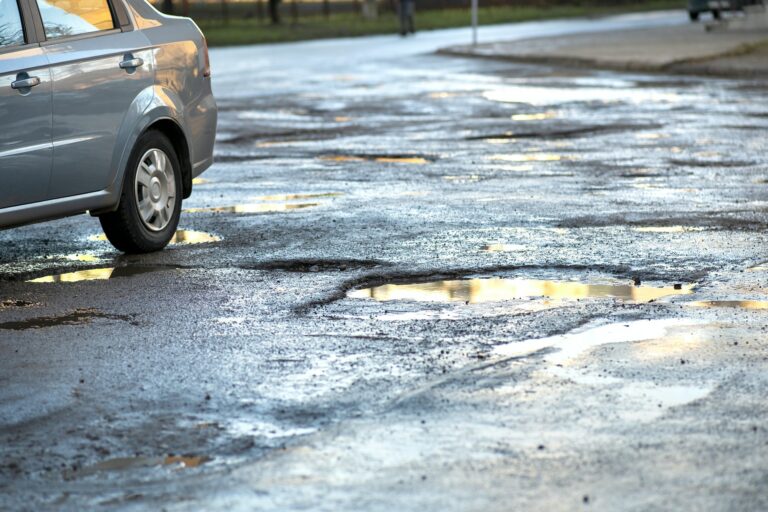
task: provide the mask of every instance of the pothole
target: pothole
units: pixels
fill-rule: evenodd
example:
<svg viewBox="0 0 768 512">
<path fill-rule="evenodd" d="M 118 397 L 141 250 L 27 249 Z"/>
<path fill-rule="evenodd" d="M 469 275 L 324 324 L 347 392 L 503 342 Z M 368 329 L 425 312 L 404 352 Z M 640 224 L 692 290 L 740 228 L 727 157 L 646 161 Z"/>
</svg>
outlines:
<svg viewBox="0 0 768 512">
<path fill-rule="evenodd" d="M 367 288 L 352 290 L 346 294 L 349 298 L 385 301 L 402 300 L 428 302 L 454 302 L 481 303 L 534 298 L 564 299 L 611 298 L 629 302 L 646 303 L 666 296 L 690 294 L 693 288 L 691 284 L 659 287 L 624 284 L 592 284 L 570 281 L 558 281 L 527 279 L 488 278 L 442 280 L 401 284 L 388 284 Z"/>
<path fill-rule="evenodd" d="M 321 203 L 291 203 L 287 204 L 277 203 L 251 203 L 249 204 L 243 204 L 227 206 L 206 207 L 194 208 L 190 208 L 183 210 L 186 213 L 201 213 L 205 212 L 218 213 L 248 214 L 261 213 L 282 212 L 317 207 Z"/>
<path fill-rule="evenodd" d="M 104 280 L 123 277 L 130 277 L 148 273 L 165 271 L 177 269 L 183 267 L 172 265 L 160 265 L 156 266 L 130 266 L 98 268 L 44 276 L 25 281 L 31 283 L 68 283 L 84 281 Z"/>
<path fill-rule="evenodd" d="M 537 153 L 532 153 L 500 154 L 491 155 L 488 158 L 493 161 L 506 162 L 555 162 L 570 159 L 573 157 L 567 157 L 559 154 L 547 153 Z"/>
<path fill-rule="evenodd" d="M 339 192 L 329 192 L 325 193 L 306 193 L 284 194 L 267 195 L 254 198 L 257 201 L 290 201 L 310 199 L 327 198 L 339 197 L 345 194 Z"/>
<path fill-rule="evenodd" d="M 768 301 L 760 300 L 711 300 L 707 301 L 696 301 L 687 303 L 686 305 L 691 307 L 710 308 L 727 308 L 748 309 L 757 310 L 768 309 Z"/>
<path fill-rule="evenodd" d="M 345 259 L 334 260 L 312 259 L 305 260 L 281 260 L 269 261 L 248 266 L 247 268 L 253 270 L 278 270 L 280 271 L 301 273 L 314 272 L 345 271 L 374 268 L 383 265 L 383 263 L 375 260 L 367 260 Z"/>
<path fill-rule="evenodd" d="M 334 162 L 370 162 L 381 163 L 410 164 L 421 165 L 428 164 L 436 160 L 435 158 L 422 155 L 412 154 L 394 154 L 390 155 L 386 154 L 377 155 L 371 154 L 350 154 L 348 155 L 340 154 L 334 155 L 323 155 L 318 157 L 319 159 Z"/>
<path fill-rule="evenodd" d="M 481 250 L 483 252 L 493 253 L 502 252 L 516 252 L 521 251 L 526 249 L 526 246 L 521 244 L 492 243 L 482 245 Z"/>
<path fill-rule="evenodd" d="M 181 229 L 176 231 L 169 243 L 171 245 L 191 245 L 218 242 L 222 240 L 219 236 L 210 233 L 198 231 Z M 103 259 L 89 255 L 73 255 L 77 261 L 90 262 L 95 262 Z M 90 237 L 91 240 L 100 241 L 109 241 L 104 233 Z"/>
<path fill-rule="evenodd" d="M 64 473 L 64 478 L 69 479 L 81 476 L 86 476 L 104 472 L 123 471 L 162 466 L 172 466 L 179 469 L 196 468 L 207 462 L 212 461 L 211 457 L 198 455 L 168 455 L 160 457 L 150 457 L 146 456 L 124 457 L 115 458 L 106 460 L 87 467 L 76 470 L 69 470 Z"/>
<path fill-rule="evenodd" d="M 124 315 L 116 315 L 104 313 L 97 309 L 91 308 L 85 309 L 77 309 L 70 313 L 57 316 L 38 317 L 19 321 L 13 321 L 0 323 L 0 330 L 12 330 L 19 331 L 33 329 L 40 329 L 52 327 L 79 325 L 89 324 L 93 319 L 101 318 L 125 321 L 133 323 L 132 317 Z"/>
</svg>

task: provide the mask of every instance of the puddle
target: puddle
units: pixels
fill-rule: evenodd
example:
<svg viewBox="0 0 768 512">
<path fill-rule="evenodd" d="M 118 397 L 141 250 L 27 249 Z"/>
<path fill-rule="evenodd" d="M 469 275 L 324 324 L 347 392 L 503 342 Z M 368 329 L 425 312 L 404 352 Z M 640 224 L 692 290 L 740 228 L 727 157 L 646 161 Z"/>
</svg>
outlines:
<svg viewBox="0 0 768 512">
<path fill-rule="evenodd" d="M 213 459 L 207 456 L 185 455 L 169 455 L 162 457 L 148 457 L 144 456 L 128 457 L 122 457 L 110 459 L 101 462 L 78 470 L 69 470 L 64 473 L 65 478 L 72 478 L 78 476 L 87 476 L 102 472 L 122 471 L 145 468 L 164 466 L 174 466 L 180 469 L 195 468 Z"/>
<path fill-rule="evenodd" d="M 61 326 L 83 325 L 88 324 L 94 319 L 101 318 L 133 322 L 130 316 L 106 314 L 97 309 L 89 308 L 87 309 L 76 309 L 71 313 L 59 316 L 39 317 L 18 321 L 0 323 L 0 330 L 12 330 L 19 331 L 33 329 L 38 329 Z"/>
<path fill-rule="evenodd" d="M 675 225 L 677 226 L 650 226 L 634 227 L 631 229 L 638 232 L 649 233 L 679 233 L 688 232 L 703 231 L 706 229 L 703 227 Z"/>
<path fill-rule="evenodd" d="M 423 156 L 413 155 L 324 155 L 319 157 L 322 160 L 336 162 L 367 162 L 386 163 L 409 164 L 424 165 L 433 161 Z"/>
<path fill-rule="evenodd" d="M 344 195 L 343 193 L 335 192 L 331 192 L 329 193 L 319 193 L 297 194 L 283 194 L 260 196 L 253 199 L 257 201 L 287 201 L 319 198 L 338 197 Z"/>
<path fill-rule="evenodd" d="M 31 283 L 67 283 L 84 281 L 105 280 L 122 277 L 129 277 L 147 273 L 158 272 L 177 269 L 181 267 L 169 265 L 163 266 L 137 266 L 109 267 L 84 270 L 60 274 L 49 275 L 25 281 Z"/>
<path fill-rule="evenodd" d="M 319 203 L 304 203 L 282 204 L 256 203 L 252 204 L 245 204 L 229 206 L 194 208 L 182 210 L 187 213 L 199 213 L 203 212 L 226 213 L 246 214 L 255 213 L 260 213 L 279 212 L 302 209 L 319 206 Z"/>
<path fill-rule="evenodd" d="M 221 241 L 221 238 L 215 235 L 209 233 L 189 230 L 177 230 L 170 242 L 170 244 L 177 245 L 187 245 L 209 243 L 217 242 Z"/>
<path fill-rule="evenodd" d="M 220 237 L 209 233 L 199 231 L 187 230 L 177 230 L 169 243 L 172 245 L 187 245 L 209 243 L 222 241 Z M 74 255 L 66 257 L 69 259 L 75 259 L 76 261 L 91 262 L 103 261 L 103 258 L 99 258 L 88 255 Z M 104 233 L 90 237 L 91 240 L 100 241 L 109 241 Z"/>
<path fill-rule="evenodd" d="M 565 159 L 562 155 L 546 153 L 532 153 L 528 154 L 524 153 L 520 153 L 516 154 L 500 154 L 492 155 L 488 158 L 493 161 L 514 162 L 545 162 L 560 161 Z"/>
<path fill-rule="evenodd" d="M 457 93 L 445 92 L 433 92 L 429 94 L 429 97 L 435 99 L 444 99 L 453 97 L 457 96 Z"/>
<path fill-rule="evenodd" d="M 714 300 L 710 301 L 696 301 L 685 304 L 692 307 L 709 308 L 733 308 L 757 310 L 768 309 L 768 301 L 756 300 Z"/>
<path fill-rule="evenodd" d="M 481 251 L 493 253 L 498 252 L 515 252 L 527 249 L 525 245 L 517 244 L 512 244 L 494 243 L 492 244 L 487 244 L 482 246 Z"/>
<path fill-rule="evenodd" d="M 551 119 L 556 117 L 556 113 L 551 111 L 546 112 L 527 114 L 516 114 L 511 116 L 511 120 L 516 121 L 535 121 L 542 120 Z"/>
<path fill-rule="evenodd" d="M 498 302 L 507 300 L 543 297 L 555 299 L 611 298 L 640 303 L 645 303 L 670 295 L 690 294 L 694 285 L 678 285 L 666 287 L 639 286 L 616 284 L 585 284 L 577 282 L 495 278 L 480 278 L 476 279 L 447 280 L 419 283 L 382 285 L 370 288 L 348 291 L 348 298 L 371 299 L 381 301 L 404 300 L 430 302 L 451 302 L 458 301 L 472 303 Z"/>
</svg>

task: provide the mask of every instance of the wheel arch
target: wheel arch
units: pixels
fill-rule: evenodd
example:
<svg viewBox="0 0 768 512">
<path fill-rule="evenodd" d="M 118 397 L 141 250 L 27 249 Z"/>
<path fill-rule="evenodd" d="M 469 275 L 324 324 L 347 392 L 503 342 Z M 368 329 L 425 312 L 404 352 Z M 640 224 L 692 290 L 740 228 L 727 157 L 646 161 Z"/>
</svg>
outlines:
<svg viewBox="0 0 768 512">
<path fill-rule="evenodd" d="M 152 130 L 158 131 L 164 134 L 170 141 L 175 150 L 181 167 L 182 187 L 183 193 L 181 198 L 185 199 L 191 195 L 192 189 L 192 167 L 188 141 L 186 136 L 180 125 L 170 118 L 161 118 L 152 122 L 143 130 L 142 134 Z"/>
</svg>

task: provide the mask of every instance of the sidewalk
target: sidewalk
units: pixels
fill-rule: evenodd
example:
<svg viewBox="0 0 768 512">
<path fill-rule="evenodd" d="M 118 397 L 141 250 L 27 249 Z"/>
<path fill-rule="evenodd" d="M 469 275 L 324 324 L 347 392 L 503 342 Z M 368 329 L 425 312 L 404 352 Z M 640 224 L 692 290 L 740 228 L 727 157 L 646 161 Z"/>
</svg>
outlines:
<svg viewBox="0 0 768 512">
<path fill-rule="evenodd" d="M 709 30 L 701 23 L 669 27 L 578 34 L 566 36 L 538 38 L 508 42 L 450 47 L 439 51 L 443 54 L 503 59 L 524 62 L 588 67 L 627 71 L 672 72 L 755 78 L 768 78 L 768 22 L 764 27 L 760 18 L 761 23 L 747 25 L 735 19 L 731 22 L 730 27 L 722 26 Z"/>
</svg>

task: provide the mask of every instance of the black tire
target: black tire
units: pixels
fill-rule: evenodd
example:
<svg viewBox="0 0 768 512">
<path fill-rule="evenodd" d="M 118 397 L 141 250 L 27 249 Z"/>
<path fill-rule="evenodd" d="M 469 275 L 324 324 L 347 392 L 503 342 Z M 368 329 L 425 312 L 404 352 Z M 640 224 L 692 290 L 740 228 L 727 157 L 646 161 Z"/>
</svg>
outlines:
<svg viewBox="0 0 768 512">
<path fill-rule="evenodd" d="M 695 22 L 699 20 L 699 12 L 693 11 L 689 11 L 689 17 L 690 21 Z"/>
<path fill-rule="evenodd" d="M 713 18 L 716 20 L 720 20 L 721 18 L 721 12 L 718 10 L 713 10 L 712 13 Z"/>
<path fill-rule="evenodd" d="M 159 131 L 149 130 L 139 137 L 131 153 L 123 182 L 123 186 L 119 205 L 116 211 L 99 216 L 104 233 L 115 248 L 126 253 L 145 253 L 161 250 L 167 245 L 175 233 L 179 221 L 182 199 L 182 182 L 179 161 L 173 146 L 167 137 Z M 149 229 L 141 218 L 135 190 L 137 174 L 141 158 L 153 149 L 159 149 L 164 153 L 173 169 L 172 175 L 175 181 L 174 208 L 166 226 L 159 230 Z"/>
</svg>

